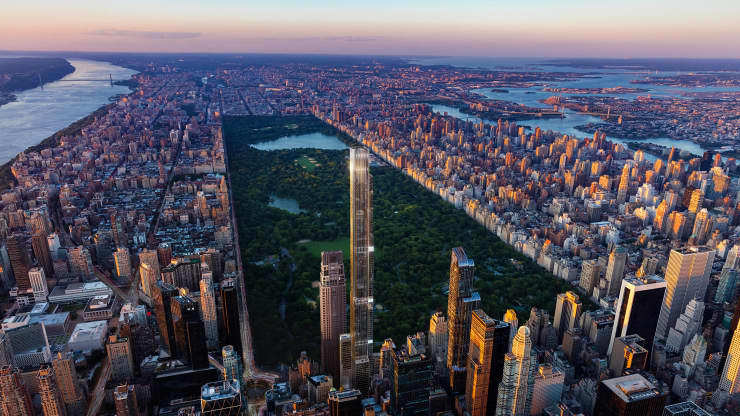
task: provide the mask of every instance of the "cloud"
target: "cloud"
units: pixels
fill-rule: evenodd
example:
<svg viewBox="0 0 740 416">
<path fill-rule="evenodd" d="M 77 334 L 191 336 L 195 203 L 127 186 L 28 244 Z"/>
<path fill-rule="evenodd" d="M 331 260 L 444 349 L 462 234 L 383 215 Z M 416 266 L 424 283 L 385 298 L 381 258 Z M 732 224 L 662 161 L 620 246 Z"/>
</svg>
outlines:
<svg viewBox="0 0 740 416">
<path fill-rule="evenodd" d="M 125 37 L 151 39 L 187 39 L 196 38 L 202 36 L 202 33 L 196 32 L 172 32 L 150 31 L 127 30 L 105 29 L 99 29 L 92 31 L 86 33 L 89 35 L 111 37 Z"/>
</svg>

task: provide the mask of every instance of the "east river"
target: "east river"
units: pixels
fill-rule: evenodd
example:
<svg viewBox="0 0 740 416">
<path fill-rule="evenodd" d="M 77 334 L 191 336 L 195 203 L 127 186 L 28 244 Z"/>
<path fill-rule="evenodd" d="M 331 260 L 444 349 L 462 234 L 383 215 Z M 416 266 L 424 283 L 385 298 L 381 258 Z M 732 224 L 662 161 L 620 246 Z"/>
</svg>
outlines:
<svg viewBox="0 0 740 416">
<path fill-rule="evenodd" d="M 5 163 L 19 153 L 32 146 L 110 102 L 112 96 L 129 93 L 129 87 L 113 85 L 105 81 L 78 81 L 70 82 L 70 80 L 88 79 L 105 80 L 112 76 L 113 80 L 128 80 L 136 71 L 105 62 L 75 59 L 66 59 L 75 67 L 75 71 L 59 81 L 46 84 L 42 87 L 16 93 L 17 101 L 0 106 L 0 164 Z"/>
</svg>

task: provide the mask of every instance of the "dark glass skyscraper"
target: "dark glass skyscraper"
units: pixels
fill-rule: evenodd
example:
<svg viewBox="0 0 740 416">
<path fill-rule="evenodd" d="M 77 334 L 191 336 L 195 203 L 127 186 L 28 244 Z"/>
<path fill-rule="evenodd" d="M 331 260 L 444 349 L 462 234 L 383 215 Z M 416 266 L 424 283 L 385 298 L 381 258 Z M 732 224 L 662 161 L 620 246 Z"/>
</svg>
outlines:
<svg viewBox="0 0 740 416">
<path fill-rule="evenodd" d="M 505 358 L 509 347 L 510 325 L 506 322 L 490 318 L 482 309 L 476 309 L 471 315 L 470 346 L 468 356 L 466 392 L 466 402 L 467 412 L 472 416 L 483 416 L 495 414 L 497 401 L 498 386 L 502 379 Z"/>
<path fill-rule="evenodd" d="M 351 148 L 350 153 L 350 214 L 351 288 L 350 311 L 350 330 L 352 346 L 353 386 L 364 393 L 368 391 L 371 375 L 371 359 L 373 339 L 373 255 L 374 251 L 372 229 L 372 178 L 369 172 L 369 155 L 367 150 L 363 148 Z"/>
<path fill-rule="evenodd" d="M 207 350 L 204 324 L 200 317 L 198 302 L 186 296 L 178 296 L 172 299 L 171 307 L 172 309 L 172 324 L 174 331 L 174 338 L 179 356 L 189 361 L 194 369 L 206 368 L 208 364 Z"/>
<path fill-rule="evenodd" d="M 172 356 L 177 356 L 176 345 L 174 339 L 174 332 L 172 324 L 171 309 L 171 302 L 173 297 L 177 296 L 177 289 L 170 284 L 159 281 L 153 288 L 153 293 L 155 308 L 155 312 L 161 338 Z"/>
<path fill-rule="evenodd" d="M 622 281 L 620 294 L 615 307 L 615 319 L 607 354 L 611 354 L 614 339 L 635 334 L 645 339 L 645 348 L 651 351 L 666 286 L 666 281 L 657 276 L 647 276 L 643 278 L 629 278 Z"/>
<path fill-rule="evenodd" d="M 466 380 L 465 374 L 470 337 L 470 328 L 472 311 L 478 308 L 480 304 L 480 297 L 478 293 L 473 291 L 473 281 L 475 269 L 475 265 L 472 259 L 468 258 L 462 247 L 452 248 L 450 271 L 448 303 L 448 345 L 447 366 L 450 373 L 450 386 L 453 391 L 460 392 L 465 388 Z"/>
</svg>

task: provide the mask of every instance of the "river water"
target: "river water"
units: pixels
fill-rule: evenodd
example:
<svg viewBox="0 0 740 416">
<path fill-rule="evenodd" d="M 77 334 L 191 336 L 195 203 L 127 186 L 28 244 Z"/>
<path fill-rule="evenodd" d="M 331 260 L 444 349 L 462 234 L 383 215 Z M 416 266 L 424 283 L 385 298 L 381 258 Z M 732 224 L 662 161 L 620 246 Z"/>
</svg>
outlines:
<svg viewBox="0 0 740 416">
<path fill-rule="evenodd" d="M 666 97 L 680 97 L 687 92 L 738 91 L 738 88 L 707 87 L 699 88 L 684 88 L 647 84 L 630 84 L 631 80 L 640 79 L 650 76 L 666 76 L 678 73 L 665 71 L 648 73 L 644 71 L 638 72 L 619 69 L 598 69 L 558 66 L 540 65 L 537 60 L 529 58 L 501 58 L 445 57 L 416 59 L 410 62 L 422 65 L 449 65 L 464 68 L 479 68 L 493 70 L 542 72 L 563 72 L 586 73 L 590 75 L 577 79 L 552 82 L 543 82 L 544 86 L 558 88 L 582 88 L 637 87 L 650 90 L 646 92 L 622 94 L 597 94 L 601 96 L 610 96 L 633 100 L 639 96 Z M 534 119 L 518 121 L 518 125 L 528 126 L 532 128 L 539 127 L 544 131 L 550 130 L 582 139 L 593 135 L 575 128 L 580 125 L 603 122 L 600 118 L 567 110 L 565 118 L 541 119 Z M 490 99 L 508 101 L 537 108 L 553 108 L 539 101 L 559 93 L 543 91 L 543 85 L 526 88 L 503 88 L 509 92 L 495 92 L 488 88 L 471 90 Z M 649 142 L 669 147 L 674 146 L 678 149 L 697 155 L 702 155 L 705 149 L 697 143 L 686 140 L 678 140 L 667 137 L 649 138 Z M 433 111 L 440 113 L 446 112 L 451 116 L 473 120 L 481 120 L 476 117 L 472 117 L 448 106 L 433 105 Z M 626 144 L 625 140 L 607 135 L 610 141 Z M 497 121 L 483 120 L 494 125 Z M 562 95 L 580 95 L 569 93 Z"/>
<path fill-rule="evenodd" d="M 81 81 L 69 82 L 69 80 L 88 79 L 108 79 L 110 74 L 114 80 L 127 80 L 137 71 L 102 62 L 78 59 L 68 59 L 71 65 L 75 67 L 75 71 L 59 81 L 47 84 L 42 87 L 16 93 L 17 101 L 0 106 L 0 164 L 4 163 L 29 147 L 37 144 L 57 131 L 88 115 L 100 107 L 109 103 L 109 99 L 115 95 L 129 93 L 128 87 L 115 85 L 111 86 L 109 82 L 93 81 Z"/>
</svg>

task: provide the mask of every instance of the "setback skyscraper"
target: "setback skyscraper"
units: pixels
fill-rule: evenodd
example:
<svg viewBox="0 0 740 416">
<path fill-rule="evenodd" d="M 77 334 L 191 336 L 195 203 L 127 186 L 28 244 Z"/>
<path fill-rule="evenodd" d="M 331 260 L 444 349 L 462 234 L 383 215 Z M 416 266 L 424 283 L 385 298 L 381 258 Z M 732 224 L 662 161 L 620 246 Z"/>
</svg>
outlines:
<svg viewBox="0 0 740 416">
<path fill-rule="evenodd" d="M 369 155 L 367 150 L 363 148 L 351 148 L 350 153 L 350 238 L 351 288 L 350 311 L 350 330 L 352 347 L 353 386 L 366 394 L 369 388 L 371 376 L 371 359 L 373 339 L 373 262 L 374 252 L 372 228 L 372 178 L 369 172 Z"/>
<path fill-rule="evenodd" d="M 496 412 L 496 416 L 522 416 L 529 415 L 534 389 L 534 378 L 538 367 L 536 355 L 532 349 L 533 344 L 530 335 L 530 329 L 526 326 L 520 326 L 512 344 L 512 352 L 506 354 L 501 383 L 499 385 Z"/>
<path fill-rule="evenodd" d="M 447 365 L 449 372 L 449 384 L 453 391 L 460 392 L 465 388 L 466 379 L 465 375 L 470 336 L 470 330 L 472 311 L 478 308 L 480 304 L 480 297 L 478 293 L 473 291 L 473 283 L 475 268 L 473 260 L 468 258 L 462 247 L 452 248 L 451 257 L 448 304 L 448 342 Z"/>
<path fill-rule="evenodd" d="M 336 383 L 340 383 L 339 336 L 346 331 L 346 290 L 344 270 L 343 255 L 341 251 L 321 252 L 320 299 L 321 349 L 321 363 L 324 369 Z"/>
</svg>

